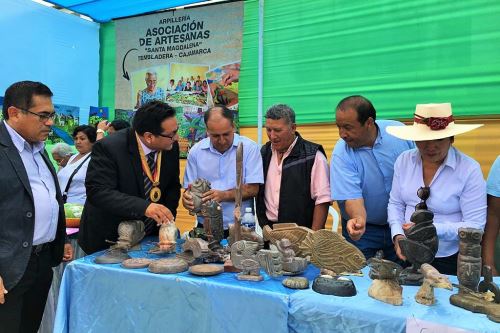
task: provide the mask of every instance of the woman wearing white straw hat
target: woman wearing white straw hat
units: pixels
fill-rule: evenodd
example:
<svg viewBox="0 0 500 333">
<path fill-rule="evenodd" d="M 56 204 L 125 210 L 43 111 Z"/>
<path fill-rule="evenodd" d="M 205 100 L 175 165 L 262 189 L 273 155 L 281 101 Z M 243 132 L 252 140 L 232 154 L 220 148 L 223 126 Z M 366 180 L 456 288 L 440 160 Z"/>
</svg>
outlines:
<svg viewBox="0 0 500 333">
<path fill-rule="evenodd" d="M 441 104 L 417 104 L 414 116 L 414 123 L 410 126 L 388 126 L 386 132 L 398 138 L 415 141 L 417 148 L 403 153 L 399 156 L 395 164 L 393 182 L 388 208 L 388 219 L 397 255 L 402 259 L 405 259 L 398 246 L 398 239 L 404 237 L 404 229 L 410 227 L 409 219 L 416 207 L 426 208 L 434 213 L 434 222 L 439 240 L 439 248 L 432 265 L 442 273 L 456 276 L 459 239 L 458 234 L 458 227 L 469 227 L 483 229 L 486 221 L 486 185 L 479 164 L 474 160 L 453 147 L 454 136 L 470 131 L 481 126 L 481 124 L 455 125 L 450 102 Z"/>
</svg>

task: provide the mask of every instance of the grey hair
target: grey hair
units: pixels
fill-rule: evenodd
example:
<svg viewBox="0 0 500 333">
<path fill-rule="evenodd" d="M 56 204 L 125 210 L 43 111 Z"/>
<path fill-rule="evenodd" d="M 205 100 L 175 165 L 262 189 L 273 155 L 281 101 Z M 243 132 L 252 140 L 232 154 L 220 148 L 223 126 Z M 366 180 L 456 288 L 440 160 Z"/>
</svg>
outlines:
<svg viewBox="0 0 500 333">
<path fill-rule="evenodd" d="M 275 120 L 284 119 L 287 124 L 294 124 L 295 122 L 295 113 L 291 107 L 285 104 L 277 104 L 273 105 L 267 110 L 265 118 L 267 119 L 271 119 Z"/>
<path fill-rule="evenodd" d="M 153 75 L 157 77 L 157 72 L 155 70 L 151 69 L 149 69 L 148 71 L 147 69 L 146 75 L 145 73 L 146 78 L 151 75 Z"/>
<path fill-rule="evenodd" d="M 71 146 L 63 142 L 61 142 L 54 145 L 51 152 L 57 154 L 61 157 L 63 157 L 63 158 L 68 156 L 73 155 L 73 150 Z"/>
</svg>

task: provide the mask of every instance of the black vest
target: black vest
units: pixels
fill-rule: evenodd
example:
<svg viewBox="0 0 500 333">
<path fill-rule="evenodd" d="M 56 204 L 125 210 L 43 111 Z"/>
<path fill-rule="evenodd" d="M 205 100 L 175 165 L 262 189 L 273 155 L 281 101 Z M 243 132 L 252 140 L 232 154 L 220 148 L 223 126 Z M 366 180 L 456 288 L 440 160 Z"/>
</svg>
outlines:
<svg viewBox="0 0 500 333">
<path fill-rule="evenodd" d="M 318 150 L 326 156 L 322 146 L 303 139 L 297 131 L 297 141 L 291 152 L 284 160 L 282 166 L 282 173 L 280 193 L 280 200 L 278 212 L 278 222 L 294 222 L 301 226 L 311 228 L 315 203 L 311 198 L 310 188 L 311 180 L 311 173 L 314 163 L 316 154 Z M 266 208 L 264 199 L 265 191 L 265 184 L 272 155 L 271 142 L 267 142 L 261 149 L 261 153 L 263 161 L 264 175 L 264 185 L 260 185 L 256 203 L 258 219 L 261 226 L 273 224 L 266 218 Z"/>
</svg>

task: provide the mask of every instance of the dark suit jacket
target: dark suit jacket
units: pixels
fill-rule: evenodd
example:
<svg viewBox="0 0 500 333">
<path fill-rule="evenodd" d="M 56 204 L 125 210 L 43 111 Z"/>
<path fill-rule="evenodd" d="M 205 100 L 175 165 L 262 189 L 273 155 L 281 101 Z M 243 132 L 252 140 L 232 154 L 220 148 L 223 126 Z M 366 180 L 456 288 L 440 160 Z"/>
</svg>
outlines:
<svg viewBox="0 0 500 333">
<path fill-rule="evenodd" d="M 24 273 L 31 255 L 35 221 L 34 201 L 27 173 L 18 151 L 11 139 L 3 121 L 0 124 L 0 275 L 3 279 L 5 288 L 9 290 L 19 282 Z M 59 216 L 55 239 L 51 244 L 52 267 L 58 265 L 62 259 L 65 235 L 65 217 L 61 194 L 55 170 L 48 157 L 45 150 L 42 155 L 52 174 L 56 187 L 56 199 L 59 204 Z"/>
<path fill-rule="evenodd" d="M 120 222 L 125 220 L 138 219 L 145 220 L 144 214 L 149 203 L 145 197 L 143 172 L 134 129 L 128 129 L 119 131 L 99 141 L 94 144 L 86 178 L 86 186 L 87 198 L 82 215 L 79 234 L 79 244 L 86 254 L 90 254 L 109 247 L 111 245 L 105 240 L 116 241 L 118 237 L 117 229 Z M 179 163 L 179 148 L 176 142 L 171 151 L 163 151 L 160 175 L 160 188 L 162 193 L 159 203 L 168 207 L 175 216 L 180 196 Z"/>
</svg>

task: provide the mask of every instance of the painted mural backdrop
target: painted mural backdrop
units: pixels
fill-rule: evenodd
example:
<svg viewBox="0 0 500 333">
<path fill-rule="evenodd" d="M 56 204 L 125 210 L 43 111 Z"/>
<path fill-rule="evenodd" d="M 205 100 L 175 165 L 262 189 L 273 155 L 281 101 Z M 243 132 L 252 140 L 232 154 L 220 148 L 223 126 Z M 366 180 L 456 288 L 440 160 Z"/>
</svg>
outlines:
<svg viewBox="0 0 500 333">
<path fill-rule="evenodd" d="M 242 42 L 243 12 L 243 2 L 236 2 L 190 9 L 172 11 L 120 20 L 116 21 L 116 64 L 115 117 L 131 121 L 135 110 L 143 104 L 151 100 L 161 100 L 167 102 L 176 109 L 179 128 L 179 142 L 182 157 L 186 157 L 190 146 L 207 136 L 202 114 L 210 107 L 216 104 L 223 104 L 235 112 L 236 125 L 238 122 L 238 111 L 239 77 Z"/>
</svg>

